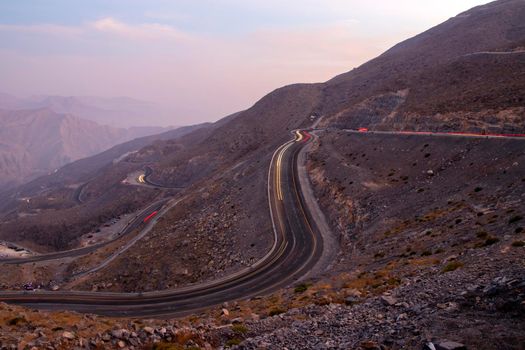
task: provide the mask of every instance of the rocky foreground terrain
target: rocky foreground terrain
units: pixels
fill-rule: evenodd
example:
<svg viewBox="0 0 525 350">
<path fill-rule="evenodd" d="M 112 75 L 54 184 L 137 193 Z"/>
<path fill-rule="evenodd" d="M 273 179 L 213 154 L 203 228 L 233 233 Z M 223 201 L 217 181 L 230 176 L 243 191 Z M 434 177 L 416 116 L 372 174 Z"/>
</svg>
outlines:
<svg viewBox="0 0 525 350">
<path fill-rule="evenodd" d="M 358 286 L 358 280 L 343 276 L 311 284 L 303 284 L 268 297 L 226 304 L 214 310 L 184 319 L 170 321 L 115 319 L 71 313 L 49 313 L 0 304 L 1 335 L 0 342 L 2 349 L 81 349 L 201 349 L 224 348 L 257 349 L 433 349 L 497 349 L 523 349 L 525 342 L 523 323 L 525 307 L 525 278 L 522 259 L 520 265 L 515 263 L 523 258 L 522 247 L 506 244 L 479 250 L 463 258 L 461 268 L 435 266 L 384 291 L 376 295 Z"/>
</svg>

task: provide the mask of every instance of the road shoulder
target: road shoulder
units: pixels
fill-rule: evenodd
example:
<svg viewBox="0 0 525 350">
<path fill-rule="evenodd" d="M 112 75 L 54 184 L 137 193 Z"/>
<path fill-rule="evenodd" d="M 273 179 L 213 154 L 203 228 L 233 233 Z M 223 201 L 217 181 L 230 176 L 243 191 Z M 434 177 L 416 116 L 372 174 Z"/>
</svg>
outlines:
<svg viewBox="0 0 525 350">
<path fill-rule="evenodd" d="M 319 205 L 314 193 L 306 167 L 306 156 L 313 144 L 313 142 L 309 142 L 306 146 L 300 149 L 297 160 L 298 177 L 301 190 L 306 208 L 315 222 L 323 241 L 323 249 L 321 257 L 316 264 L 303 278 L 309 278 L 317 276 L 328 270 L 340 250 L 338 241 L 332 232 L 329 226 L 325 216 Z"/>
</svg>

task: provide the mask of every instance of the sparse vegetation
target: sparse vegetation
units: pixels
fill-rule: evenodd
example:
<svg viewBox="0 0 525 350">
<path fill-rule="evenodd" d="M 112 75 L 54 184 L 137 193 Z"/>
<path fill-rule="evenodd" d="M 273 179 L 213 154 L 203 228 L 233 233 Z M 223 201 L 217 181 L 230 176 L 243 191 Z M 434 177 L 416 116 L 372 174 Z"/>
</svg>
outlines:
<svg viewBox="0 0 525 350">
<path fill-rule="evenodd" d="M 509 220 L 509 224 L 512 224 L 520 221 L 524 218 L 520 215 L 516 215 L 512 217 Z"/>
<path fill-rule="evenodd" d="M 248 332 L 248 328 L 243 324 L 234 324 L 231 328 L 234 333 L 241 334 L 245 334 Z"/>
<path fill-rule="evenodd" d="M 269 315 L 270 317 L 275 316 L 281 314 L 285 312 L 286 311 L 280 308 L 272 308 L 274 309 L 270 310 Z"/>
<path fill-rule="evenodd" d="M 152 350 L 183 350 L 184 348 L 184 347 L 178 344 L 165 342 L 161 342 L 153 345 Z"/>
<path fill-rule="evenodd" d="M 296 285 L 294 289 L 294 293 L 302 293 L 306 291 L 308 289 L 309 285 L 305 283 L 301 283 L 301 284 Z"/>
<path fill-rule="evenodd" d="M 237 345 L 239 345 L 242 341 L 241 339 L 237 338 L 233 338 L 229 339 L 226 343 L 225 346 L 230 347 Z"/>
<path fill-rule="evenodd" d="M 378 252 L 374 254 L 374 258 L 383 258 L 385 256 L 385 252 L 381 251 L 379 252 Z"/>
<path fill-rule="evenodd" d="M 476 233 L 476 236 L 479 238 L 486 238 L 488 235 L 488 233 L 484 231 L 479 231 L 481 232 Z"/>
<path fill-rule="evenodd" d="M 446 265 L 445 266 L 442 270 L 442 272 L 446 273 L 447 272 L 453 271 L 463 266 L 463 263 L 462 263 L 458 261 L 453 261 L 451 262 L 450 262 Z"/>
<path fill-rule="evenodd" d="M 11 326 L 15 326 L 22 323 L 27 323 L 27 320 L 23 317 L 20 316 L 13 318 L 8 321 L 7 324 Z"/>
<path fill-rule="evenodd" d="M 476 243 L 474 246 L 476 248 L 481 248 L 489 246 L 499 242 L 499 239 L 495 237 L 489 236 L 484 241 Z"/>
<path fill-rule="evenodd" d="M 392 278 L 389 278 L 386 282 L 388 285 L 393 286 L 399 285 L 401 282 L 401 280 L 400 279 L 395 277 L 390 277 Z"/>
<path fill-rule="evenodd" d="M 485 246 L 487 246 L 492 245 L 500 241 L 499 240 L 499 239 L 495 237 L 489 237 L 485 240 L 484 245 Z"/>
<path fill-rule="evenodd" d="M 525 246 L 525 242 L 520 240 L 516 241 L 515 240 L 512 244 L 513 247 L 521 247 Z"/>
</svg>

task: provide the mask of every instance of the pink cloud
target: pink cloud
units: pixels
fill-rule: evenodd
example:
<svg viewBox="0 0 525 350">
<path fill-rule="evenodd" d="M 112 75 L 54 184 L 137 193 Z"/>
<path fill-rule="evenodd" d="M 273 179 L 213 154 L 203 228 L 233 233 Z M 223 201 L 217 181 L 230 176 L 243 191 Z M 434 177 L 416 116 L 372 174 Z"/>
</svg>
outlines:
<svg viewBox="0 0 525 350">
<path fill-rule="evenodd" d="M 89 26 L 97 31 L 116 35 L 135 40 L 187 40 L 191 38 L 190 35 L 171 26 L 155 23 L 148 23 L 137 25 L 130 25 L 110 17 L 106 17 L 90 23 Z"/>
<path fill-rule="evenodd" d="M 43 53 L 39 55 L 28 55 L 21 52 L 0 53 L 0 75 L 4 78 L 0 89 L 20 94 L 26 93 L 73 95 L 129 96 L 154 101 L 170 107 L 174 120 L 167 120 L 165 124 L 178 124 L 217 119 L 228 114 L 248 107 L 266 93 L 282 85 L 299 82 L 316 82 L 328 80 L 335 75 L 347 71 L 373 57 L 401 38 L 394 36 L 363 37 L 355 20 L 323 26 L 300 28 L 266 28 L 238 37 L 194 35 L 182 32 L 173 27 L 152 23 L 133 25 L 108 17 L 76 27 L 65 27 L 65 34 L 70 29 L 79 36 L 69 40 L 78 40 L 85 37 L 103 44 L 111 43 L 114 38 L 125 38 L 122 45 L 135 48 L 140 45 L 140 50 L 133 50 L 133 55 L 124 55 L 118 51 L 110 53 L 101 50 L 84 55 Z M 63 28 L 51 33 L 60 33 Z"/>
</svg>

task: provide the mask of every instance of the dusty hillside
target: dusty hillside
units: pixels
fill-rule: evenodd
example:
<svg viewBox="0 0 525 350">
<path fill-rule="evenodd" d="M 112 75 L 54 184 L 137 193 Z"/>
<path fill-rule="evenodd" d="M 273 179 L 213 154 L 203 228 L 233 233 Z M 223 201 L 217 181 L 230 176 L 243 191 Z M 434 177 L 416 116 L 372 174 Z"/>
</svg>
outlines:
<svg viewBox="0 0 525 350">
<path fill-rule="evenodd" d="M 525 189 L 525 154 L 522 140 L 474 139 L 438 137 L 381 135 L 364 135 L 335 132 L 322 135 L 317 149 L 310 156 L 310 172 L 318 193 L 319 200 L 328 215 L 335 233 L 339 235 L 341 243 L 341 256 L 336 266 L 341 266 L 343 271 L 367 272 L 380 270 L 387 274 L 383 277 L 398 279 L 413 268 L 442 264 L 449 261 L 478 258 L 481 253 L 490 248 L 505 255 L 508 250 L 499 250 L 504 246 L 523 239 L 523 216 L 525 212 L 521 197 Z"/>
<path fill-rule="evenodd" d="M 474 8 L 395 46 L 380 56 L 353 70 L 327 82 L 323 94 L 325 98 L 320 113 L 326 115 L 330 125 L 341 127 L 352 127 L 367 126 L 388 129 L 423 128 L 435 130 L 451 129 L 474 130 L 488 129 L 510 132 L 524 131 L 524 101 L 525 67 L 524 63 L 525 23 L 525 4 L 519 0 L 495 2 Z"/>
</svg>

